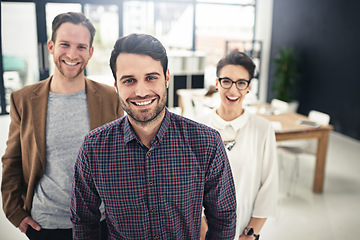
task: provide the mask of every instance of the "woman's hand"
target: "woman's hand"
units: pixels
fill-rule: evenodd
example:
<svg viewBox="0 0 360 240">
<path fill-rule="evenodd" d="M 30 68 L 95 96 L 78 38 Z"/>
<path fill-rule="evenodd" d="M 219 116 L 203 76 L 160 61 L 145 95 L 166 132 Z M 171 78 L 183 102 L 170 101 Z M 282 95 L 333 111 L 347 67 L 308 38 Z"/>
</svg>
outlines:
<svg viewBox="0 0 360 240">
<path fill-rule="evenodd" d="M 253 240 L 256 238 L 253 236 L 249 236 L 242 234 L 239 238 L 239 240 Z"/>
</svg>

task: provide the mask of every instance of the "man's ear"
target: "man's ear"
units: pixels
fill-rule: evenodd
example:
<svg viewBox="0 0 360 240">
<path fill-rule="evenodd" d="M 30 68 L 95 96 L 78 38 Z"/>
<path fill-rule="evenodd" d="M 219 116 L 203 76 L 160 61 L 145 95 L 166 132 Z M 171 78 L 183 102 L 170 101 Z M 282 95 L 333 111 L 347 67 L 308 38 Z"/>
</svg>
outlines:
<svg viewBox="0 0 360 240">
<path fill-rule="evenodd" d="M 89 56 L 90 54 L 89 59 L 92 57 L 94 49 L 93 45 L 91 48 L 90 46 L 89 52 Z"/>
<path fill-rule="evenodd" d="M 115 79 L 114 84 L 115 92 L 118 93 L 117 84 L 116 85 L 116 81 Z"/>
<path fill-rule="evenodd" d="M 49 40 L 47 46 L 48 46 L 48 50 L 50 54 L 53 54 L 54 50 L 54 47 L 55 43 L 51 40 Z"/>
<path fill-rule="evenodd" d="M 166 77 L 166 88 L 170 87 L 169 86 L 170 80 L 170 74 L 169 69 L 167 69 L 165 79 Z"/>
</svg>

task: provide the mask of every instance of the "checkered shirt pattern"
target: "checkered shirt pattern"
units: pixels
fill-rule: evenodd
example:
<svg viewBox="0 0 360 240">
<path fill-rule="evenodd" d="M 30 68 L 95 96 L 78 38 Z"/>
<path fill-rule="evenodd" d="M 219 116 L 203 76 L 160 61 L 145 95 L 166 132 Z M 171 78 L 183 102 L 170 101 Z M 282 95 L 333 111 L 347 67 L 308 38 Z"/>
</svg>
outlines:
<svg viewBox="0 0 360 240">
<path fill-rule="evenodd" d="M 142 144 L 134 133 L 127 116 L 114 121 L 92 131 L 86 136 L 77 158 L 72 190 L 71 209 L 71 219 L 73 223 L 73 239 L 99 239 L 100 232 L 100 214 L 99 207 L 102 200 L 104 204 L 107 224 L 109 231 L 109 239 L 200 239 L 200 225 L 202 206 L 204 207 L 209 227 L 206 239 L 233 239 L 235 234 L 236 210 L 235 190 L 229 162 L 219 133 L 215 130 L 172 113 L 166 109 L 165 117 L 157 134 L 152 141 L 152 147 L 149 149 Z"/>
</svg>

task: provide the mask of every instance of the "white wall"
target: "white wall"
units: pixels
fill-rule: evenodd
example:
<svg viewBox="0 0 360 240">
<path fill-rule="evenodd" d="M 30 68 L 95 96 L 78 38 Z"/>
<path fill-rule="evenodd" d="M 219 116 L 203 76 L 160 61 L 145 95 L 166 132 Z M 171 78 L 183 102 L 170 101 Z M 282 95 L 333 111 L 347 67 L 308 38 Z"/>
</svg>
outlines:
<svg viewBox="0 0 360 240">
<path fill-rule="evenodd" d="M 261 40 L 263 43 L 262 55 L 262 59 L 259 80 L 260 78 L 259 99 L 262 101 L 266 101 L 267 95 L 268 79 L 270 59 L 271 36 L 272 30 L 272 22 L 273 4 L 273 0 L 257 0 L 256 11 L 256 31 L 255 36 L 256 40 Z"/>
</svg>

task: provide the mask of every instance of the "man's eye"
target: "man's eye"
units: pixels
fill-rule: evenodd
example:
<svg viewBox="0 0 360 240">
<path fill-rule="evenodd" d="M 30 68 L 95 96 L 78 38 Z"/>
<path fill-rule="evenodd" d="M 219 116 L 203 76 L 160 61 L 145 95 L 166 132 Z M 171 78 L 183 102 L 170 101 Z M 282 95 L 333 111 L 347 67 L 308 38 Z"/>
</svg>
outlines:
<svg viewBox="0 0 360 240">
<path fill-rule="evenodd" d="M 153 76 L 149 76 L 148 75 L 147 80 L 154 80 L 158 78 L 154 76 Z"/>
<path fill-rule="evenodd" d="M 127 79 L 122 82 L 125 84 L 130 84 L 134 82 L 134 80 L 132 79 Z"/>
<path fill-rule="evenodd" d="M 86 50 L 88 48 L 84 46 L 80 46 L 78 47 L 82 50 Z"/>
<path fill-rule="evenodd" d="M 60 45 L 64 47 L 68 47 L 70 45 L 66 43 L 61 43 Z"/>
</svg>

